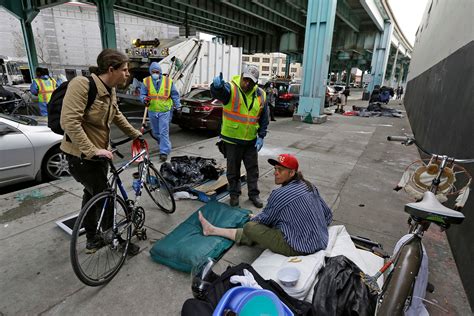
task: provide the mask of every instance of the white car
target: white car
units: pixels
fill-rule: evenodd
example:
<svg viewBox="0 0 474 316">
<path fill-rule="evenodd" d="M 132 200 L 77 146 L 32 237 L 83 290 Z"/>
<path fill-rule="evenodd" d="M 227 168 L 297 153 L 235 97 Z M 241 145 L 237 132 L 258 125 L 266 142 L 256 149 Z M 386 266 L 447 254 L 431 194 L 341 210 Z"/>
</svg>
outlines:
<svg viewBox="0 0 474 316">
<path fill-rule="evenodd" d="M 35 179 L 39 181 L 57 179 L 63 176 L 69 176 L 68 165 L 65 155 L 59 148 L 62 136 L 54 133 L 47 125 L 45 117 L 33 118 L 25 116 L 12 116 L 4 114 L 0 114 L 0 187 Z"/>
</svg>

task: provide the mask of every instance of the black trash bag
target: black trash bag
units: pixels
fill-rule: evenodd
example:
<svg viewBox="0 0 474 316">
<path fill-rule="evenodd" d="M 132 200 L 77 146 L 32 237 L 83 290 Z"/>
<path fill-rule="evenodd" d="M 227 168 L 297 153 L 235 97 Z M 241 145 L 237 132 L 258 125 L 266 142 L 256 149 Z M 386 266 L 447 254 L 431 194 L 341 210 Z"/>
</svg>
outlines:
<svg viewBox="0 0 474 316">
<path fill-rule="evenodd" d="M 160 168 L 160 171 L 167 182 L 172 186 L 174 190 L 181 189 L 185 190 L 190 187 L 204 182 L 208 180 L 213 180 L 218 179 L 223 172 L 223 170 L 217 167 L 215 159 L 206 158 L 191 156 L 176 156 L 171 158 L 169 163 L 163 163 Z"/>
<path fill-rule="evenodd" d="M 319 281 L 315 285 L 312 302 L 314 311 L 316 315 L 342 315 L 346 316 L 363 315 L 374 315 L 376 306 L 377 294 L 371 292 L 367 286 L 362 280 L 360 274 L 361 270 L 350 260 L 344 256 L 338 256 L 334 257 L 326 258 L 326 265 L 318 274 Z"/>
<path fill-rule="evenodd" d="M 311 304 L 307 302 L 291 297 L 273 280 L 265 280 L 256 272 L 252 266 L 246 263 L 242 263 L 234 267 L 230 267 L 215 280 L 211 284 L 204 295 L 204 303 L 200 303 L 195 299 L 188 299 L 183 306 L 182 315 L 198 315 L 197 313 L 192 314 L 193 307 L 202 311 L 206 310 L 209 311 L 210 306 L 214 311 L 223 295 L 230 289 L 236 286 L 240 286 L 240 284 L 234 284 L 230 282 L 230 277 L 234 275 L 244 275 L 243 270 L 246 269 L 252 273 L 257 283 L 264 289 L 271 291 L 297 316 L 311 316 L 315 315 Z M 208 313 L 198 314 L 202 316 L 208 315 L 211 316 L 212 312 Z"/>
</svg>

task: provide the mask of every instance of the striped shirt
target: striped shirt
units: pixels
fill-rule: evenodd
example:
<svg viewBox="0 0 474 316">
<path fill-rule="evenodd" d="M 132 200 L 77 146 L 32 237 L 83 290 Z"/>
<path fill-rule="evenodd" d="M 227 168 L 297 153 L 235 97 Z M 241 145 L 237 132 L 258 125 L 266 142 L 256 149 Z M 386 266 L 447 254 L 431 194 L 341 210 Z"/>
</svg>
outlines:
<svg viewBox="0 0 474 316">
<path fill-rule="evenodd" d="M 277 228 L 281 230 L 287 243 L 295 250 L 302 253 L 310 254 L 326 248 L 328 241 L 328 226 L 332 220 L 332 212 L 320 195 L 316 187 L 313 184 L 313 192 L 309 191 L 305 182 L 294 180 L 288 184 L 276 189 L 271 192 L 267 205 L 261 213 L 255 216 L 252 220 L 273 228 Z"/>
</svg>

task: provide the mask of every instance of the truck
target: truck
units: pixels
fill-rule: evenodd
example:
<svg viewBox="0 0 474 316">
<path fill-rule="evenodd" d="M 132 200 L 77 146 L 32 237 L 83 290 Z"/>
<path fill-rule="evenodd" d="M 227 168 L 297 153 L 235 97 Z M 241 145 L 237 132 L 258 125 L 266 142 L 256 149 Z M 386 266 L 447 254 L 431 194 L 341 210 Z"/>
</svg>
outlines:
<svg viewBox="0 0 474 316">
<path fill-rule="evenodd" d="M 213 77 L 222 72 L 224 79 L 228 81 L 233 76 L 240 73 L 242 62 L 242 49 L 223 44 L 201 40 L 194 38 L 187 39 L 183 38 L 177 38 L 173 39 L 156 39 L 143 41 L 139 39 L 133 40 L 130 48 L 126 49 L 126 53 L 129 58 L 129 71 L 131 75 L 126 86 L 119 90 L 117 95 L 122 102 L 136 105 L 140 103 L 139 98 L 139 92 L 143 79 L 149 75 L 149 65 L 153 62 L 158 62 L 162 68 L 163 74 L 171 77 L 181 96 L 189 92 L 193 87 L 200 86 L 208 86 L 211 82 Z"/>
<path fill-rule="evenodd" d="M 25 82 L 23 76 L 21 68 L 26 66 L 28 61 L 20 59 L 16 59 L 8 56 L 0 55 L 0 85 L 16 85 L 21 84 Z"/>
</svg>

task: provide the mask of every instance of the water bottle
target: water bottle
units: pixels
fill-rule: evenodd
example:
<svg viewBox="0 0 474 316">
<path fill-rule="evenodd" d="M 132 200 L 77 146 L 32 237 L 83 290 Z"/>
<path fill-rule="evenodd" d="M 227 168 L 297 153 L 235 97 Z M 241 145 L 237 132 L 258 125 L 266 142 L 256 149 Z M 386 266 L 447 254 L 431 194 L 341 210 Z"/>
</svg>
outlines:
<svg viewBox="0 0 474 316">
<path fill-rule="evenodd" d="M 132 186 L 136 194 L 138 194 L 140 192 L 141 186 L 141 181 L 139 177 L 139 173 L 137 172 L 133 174 L 133 181 Z"/>
</svg>

